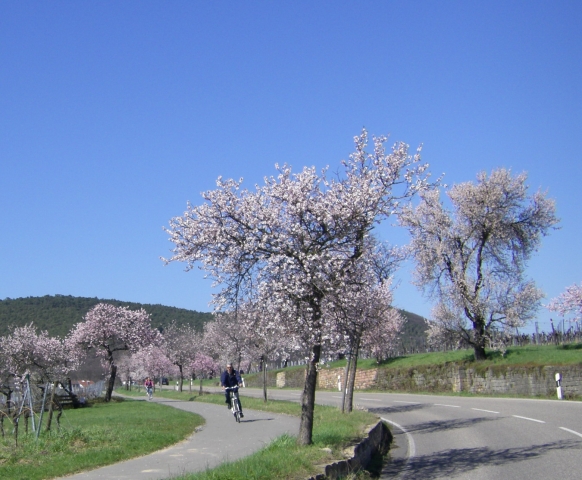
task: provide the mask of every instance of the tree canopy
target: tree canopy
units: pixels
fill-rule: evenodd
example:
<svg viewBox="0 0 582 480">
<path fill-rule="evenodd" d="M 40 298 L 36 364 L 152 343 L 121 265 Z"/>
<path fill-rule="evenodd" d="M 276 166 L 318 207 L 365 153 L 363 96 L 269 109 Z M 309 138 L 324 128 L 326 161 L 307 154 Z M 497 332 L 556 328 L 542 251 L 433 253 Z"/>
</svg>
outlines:
<svg viewBox="0 0 582 480">
<path fill-rule="evenodd" d="M 476 360 L 485 359 L 485 343 L 493 341 L 494 334 L 501 334 L 523 325 L 535 315 L 544 294 L 524 275 L 527 262 L 540 245 L 541 239 L 557 222 L 554 201 L 541 192 L 528 196 L 525 173 L 513 176 L 509 170 L 500 168 L 487 175 L 484 171 L 478 174 L 476 183 L 468 182 L 453 186 L 447 193 L 452 208 L 448 209 L 441 200 L 437 190 L 422 192 L 420 204 L 415 208 L 407 206 L 399 220 L 412 234 L 411 252 L 416 264 L 414 275 L 415 283 L 438 302 L 432 313 L 431 335 L 439 341 L 443 335 L 456 337 L 474 348 Z"/>
</svg>

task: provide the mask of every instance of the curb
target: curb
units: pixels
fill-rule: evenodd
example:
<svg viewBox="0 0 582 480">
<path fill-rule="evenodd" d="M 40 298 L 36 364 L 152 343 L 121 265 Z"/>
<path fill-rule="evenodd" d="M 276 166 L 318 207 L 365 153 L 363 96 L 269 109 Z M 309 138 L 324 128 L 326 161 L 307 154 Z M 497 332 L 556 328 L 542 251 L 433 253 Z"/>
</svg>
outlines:
<svg viewBox="0 0 582 480">
<path fill-rule="evenodd" d="M 335 462 L 324 467 L 324 472 L 311 477 L 306 480 L 336 480 L 366 468 L 376 454 L 385 455 L 389 450 L 393 437 L 387 425 L 380 420 L 378 423 L 368 428 L 365 438 L 357 444 L 349 448 L 344 451 L 349 458 L 341 461 Z"/>
</svg>

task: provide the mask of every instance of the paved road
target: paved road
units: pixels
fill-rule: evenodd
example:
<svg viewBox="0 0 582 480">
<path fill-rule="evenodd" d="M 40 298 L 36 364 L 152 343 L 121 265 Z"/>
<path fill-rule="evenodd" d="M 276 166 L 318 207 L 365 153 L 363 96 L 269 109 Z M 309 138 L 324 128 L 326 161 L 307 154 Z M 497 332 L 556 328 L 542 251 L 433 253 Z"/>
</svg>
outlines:
<svg viewBox="0 0 582 480">
<path fill-rule="evenodd" d="M 198 402 L 188 402 L 154 398 L 153 401 L 198 414 L 205 418 L 206 424 L 188 439 L 176 445 L 155 453 L 94 470 L 66 477 L 66 480 L 95 480 L 109 479 L 114 480 L 135 479 L 146 480 L 167 478 L 189 472 L 199 471 L 216 466 L 227 461 L 231 461 L 247 456 L 263 447 L 279 436 L 285 433 L 296 435 L 299 427 L 299 418 L 244 409 L 245 416 L 238 425 L 226 407 Z"/>
<path fill-rule="evenodd" d="M 582 479 L 582 402 L 548 400 L 438 396 L 399 394 L 356 393 L 354 402 L 369 409 L 393 424 L 396 444 L 391 451 L 393 461 L 387 465 L 382 478 L 417 479 L 427 480 L 448 478 L 477 480 L 516 479 Z M 317 391 L 315 402 L 339 406 L 341 398 L 340 393 Z M 275 399 L 298 400 L 301 396 L 297 390 L 269 390 L 269 397 Z M 242 389 L 241 394 L 261 396 L 262 390 Z"/>
</svg>

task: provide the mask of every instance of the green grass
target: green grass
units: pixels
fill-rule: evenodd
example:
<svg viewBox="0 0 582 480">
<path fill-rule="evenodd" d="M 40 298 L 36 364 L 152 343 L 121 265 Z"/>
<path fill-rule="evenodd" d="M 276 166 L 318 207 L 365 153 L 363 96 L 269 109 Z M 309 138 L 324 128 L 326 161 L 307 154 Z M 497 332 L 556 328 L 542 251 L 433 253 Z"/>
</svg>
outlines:
<svg viewBox="0 0 582 480">
<path fill-rule="evenodd" d="M 362 411 L 355 411 L 348 415 L 341 413 L 338 408 L 316 405 L 314 412 L 313 444 L 308 446 L 298 446 L 295 437 L 285 435 L 254 454 L 238 461 L 224 464 L 214 469 L 178 477 L 182 480 L 241 480 L 251 478 L 255 480 L 270 480 L 274 478 L 282 480 L 304 479 L 318 471 L 316 466 L 325 464 L 342 459 L 342 450 L 360 439 L 364 427 L 379 420 L 375 415 Z M 260 399 L 244 396 L 242 400 L 245 409 L 252 409 L 299 416 L 301 412 L 301 406 L 298 402 L 272 401 L 264 402 Z M 197 389 L 196 394 L 188 392 L 165 391 L 157 392 L 160 397 L 212 403 L 224 406 L 224 396 L 220 394 L 205 394 L 199 397 Z M 132 390 L 131 395 L 144 395 Z M 126 390 L 118 390 L 119 393 L 125 394 Z"/>
<path fill-rule="evenodd" d="M 32 480 L 53 478 L 114 463 L 153 452 L 181 441 L 192 433 L 196 427 L 204 423 L 204 419 L 197 415 L 154 403 L 144 402 L 136 402 L 131 400 L 106 403 L 97 403 L 88 408 L 64 410 L 60 430 L 53 419 L 51 432 L 41 431 L 40 438 L 36 442 L 32 431 L 27 436 L 21 423 L 17 447 L 15 444 L 10 422 L 6 419 L 4 423 L 6 436 L 0 439 L 0 478 L 15 480 Z"/>
<path fill-rule="evenodd" d="M 358 359 L 358 369 L 384 368 L 402 369 L 443 365 L 450 363 L 464 364 L 466 366 L 478 366 L 484 369 L 490 366 L 510 366 L 514 367 L 525 366 L 548 366 L 569 365 L 582 363 L 582 344 L 536 346 L 538 345 L 533 345 L 521 347 L 509 347 L 505 355 L 498 351 L 488 350 L 486 360 L 475 363 L 473 349 L 466 349 L 453 351 L 412 354 L 389 359 L 378 364 L 375 359 Z M 322 368 L 334 368 L 345 367 L 347 360 L 339 360 L 328 363 Z M 288 371 L 296 369 L 305 369 L 304 365 L 273 370 L 270 374 L 282 371 Z M 259 374 L 249 374 L 244 377 L 250 379 Z"/>
</svg>

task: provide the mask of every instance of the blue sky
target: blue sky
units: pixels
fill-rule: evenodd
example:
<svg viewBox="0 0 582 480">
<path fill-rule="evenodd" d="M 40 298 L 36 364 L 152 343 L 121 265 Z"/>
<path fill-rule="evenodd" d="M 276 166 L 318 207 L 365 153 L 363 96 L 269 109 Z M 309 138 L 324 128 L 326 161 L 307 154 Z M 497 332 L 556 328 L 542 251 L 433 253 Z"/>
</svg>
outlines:
<svg viewBox="0 0 582 480">
<path fill-rule="evenodd" d="M 450 184 L 474 179 L 478 171 L 502 167 L 528 172 L 532 191 L 541 188 L 556 199 L 561 228 L 546 238 L 527 272 L 551 298 L 582 278 L 582 259 L 580 254 L 582 190 L 582 2 L 572 1 L 453 2 L 403 1 L 95 2 L 0 2 L 0 298 L 62 294 L 115 299 L 210 311 L 211 284 L 200 271 L 184 272 L 182 264 L 163 265 L 159 256 L 168 256 L 171 246 L 162 227 L 185 210 L 187 202 L 200 203 L 200 192 L 214 188 L 217 176 L 243 178 L 250 187 L 274 172 L 274 163 L 289 163 L 294 167 L 336 165 L 352 151 L 352 138 L 365 126 L 371 134 L 390 134 L 390 142 L 405 141 L 413 148 L 423 143 L 423 159 Z M 396 305 L 426 316 L 432 307 L 410 283 L 409 267 L 401 269 Z M 406 234 L 388 225 L 381 228 L 383 238 L 397 244 L 406 241 Z M 549 312 L 542 310 L 538 319 L 541 328 L 548 328 Z"/>
</svg>

